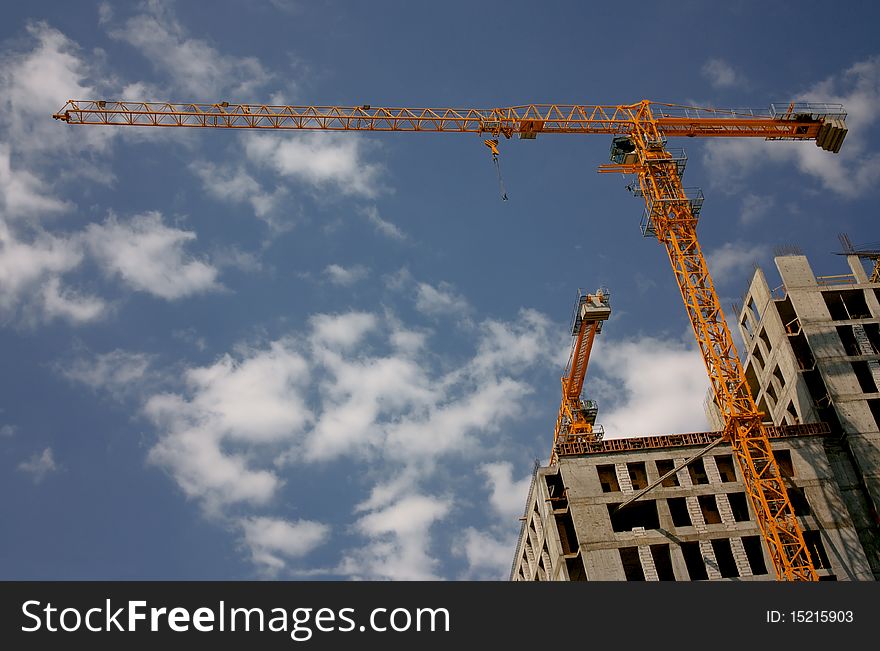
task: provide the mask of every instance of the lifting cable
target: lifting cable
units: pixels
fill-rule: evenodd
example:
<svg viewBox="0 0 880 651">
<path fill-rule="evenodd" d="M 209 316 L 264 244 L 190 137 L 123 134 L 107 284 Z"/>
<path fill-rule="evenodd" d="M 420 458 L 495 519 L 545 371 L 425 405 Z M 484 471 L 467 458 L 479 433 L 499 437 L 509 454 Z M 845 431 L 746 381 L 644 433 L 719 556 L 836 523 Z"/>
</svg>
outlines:
<svg viewBox="0 0 880 651">
<path fill-rule="evenodd" d="M 487 139 L 483 142 L 492 151 L 492 159 L 495 166 L 498 178 L 502 201 L 507 201 L 508 199 L 501 172 L 499 158 L 498 139 Z"/>
</svg>

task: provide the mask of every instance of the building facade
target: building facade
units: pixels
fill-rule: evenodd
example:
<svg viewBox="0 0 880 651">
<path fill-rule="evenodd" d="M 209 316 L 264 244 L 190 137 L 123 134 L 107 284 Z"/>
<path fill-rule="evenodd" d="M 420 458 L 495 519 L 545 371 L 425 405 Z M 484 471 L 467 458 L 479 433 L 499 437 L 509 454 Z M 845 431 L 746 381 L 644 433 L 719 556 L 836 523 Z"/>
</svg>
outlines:
<svg viewBox="0 0 880 651">
<path fill-rule="evenodd" d="M 772 445 L 819 578 L 823 580 L 875 580 L 880 578 L 880 375 L 880 284 L 871 283 L 858 257 L 847 257 L 852 274 L 817 278 L 804 255 L 776 257 L 782 285 L 772 290 L 760 268 L 754 275 L 737 320 L 745 343 L 744 371 L 753 396 L 766 417 Z M 605 440 L 586 453 L 560 455 L 558 463 L 535 471 L 511 572 L 511 580 L 775 580 L 775 574 L 729 446 L 723 444 L 677 472 L 635 502 L 617 509 L 629 498 L 689 458 L 719 435 L 715 433 Z M 722 429 L 717 410 L 710 403 L 706 411 L 713 426 Z"/>
</svg>

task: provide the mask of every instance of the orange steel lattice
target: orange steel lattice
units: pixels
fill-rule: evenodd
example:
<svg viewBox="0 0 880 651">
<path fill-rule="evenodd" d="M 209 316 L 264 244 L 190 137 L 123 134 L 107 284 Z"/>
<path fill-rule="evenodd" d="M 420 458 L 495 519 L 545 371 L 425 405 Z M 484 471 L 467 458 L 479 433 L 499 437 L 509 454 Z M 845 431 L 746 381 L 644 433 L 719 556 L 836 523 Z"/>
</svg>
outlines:
<svg viewBox="0 0 880 651">
<path fill-rule="evenodd" d="M 610 316 L 609 292 L 600 289 L 594 294 L 579 294 L 575 307 L 572 326 L 572 336 L 576 338 L 572 345 L 570 356 L 561 380 L 562 390 L 562 398 L 554 432 L 550 463 L 554 463 L 556 459 L 556 447 L 558 443 L 572 437 L 594 441 L 601 440 L 602 430 L 594 424 L 598 408 L 595 402 L 582 400 L 581 395 L 592 346 L 596 335 L 601 329 L 601 323 Z"/>
<path fill-rule="evenodd" d="M 535 104 L 493 109 L 413 108 L 322 106 L 277 106 L 223 102 L 213 104 L 70 100 L 53 117 L 71 124 L 213 128 L 479 133 L 533 140 L 539 133 L 610 134 L 615 136 L 612 151 L 614 164 L 601 166 L 600 171 L 638 175 L 640 193 L 648 204 L 642 228 L 665 246 L 709 375 L 716 402 L 724 417 L 723 436 L 730 441 L 779 580 L 818 580 L 771 449 L 762 419 L 745 382 L 742 368 L 696 236 L 696 226 L 703 193 L 684 190 L 680 176 L 680 164 L 666 148 L 666 138 L 676 136 L 707 137 L 756 137 L 772 140 L 812 140 L 825 151 L 838 152 L 846 135 L 845 112 L 839 104 L 788 104 L 767 110 L 703 108 L 643 101 L 627 105 L 583 105 Z"/>
</svg>

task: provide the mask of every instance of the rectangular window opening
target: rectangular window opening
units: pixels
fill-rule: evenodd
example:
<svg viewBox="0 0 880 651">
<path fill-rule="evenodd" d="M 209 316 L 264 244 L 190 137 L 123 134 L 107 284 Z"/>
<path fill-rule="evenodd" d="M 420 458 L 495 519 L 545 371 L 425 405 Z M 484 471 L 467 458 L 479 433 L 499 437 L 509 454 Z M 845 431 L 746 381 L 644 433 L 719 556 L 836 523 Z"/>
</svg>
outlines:
<svg viewBox="0 0 880 651">
<path fill-rule="evenodd" d="M 797 320 L 797 315 L 794 309 L 789 296 L 787 296 L 782 300 L 776 300 L 775 303 L 779 316 L 787 332 L 790 332 L 796 329 L 795 323 Z"/>
<path fill-rule="evenodd" d="M 754 399 L 758 394 L 760 389 L 754 364 L 750 362 L 745 369 L 745 375 L 750 394 L 751 394 Z"/>
<path fill-rule="evenodd" d="M 764 544 L 759 536 L 748 536 L 742 538 L 743 545 L 751 571 L 753 575 L 764 575 L 768 574 L 763 552 Z"/>
<path fill-rule="evenodd" d="M 570 582 L 571 581 L 587 581 L 587 577 L 582 558 L 579 554 L 578 556 L 566 559 L 566 565 Z"/>
<path fill-rule="evenodd" d="M 624 572 L 627 581 L 645 581 L 645 577 L 637 547 L 626 547 L 618 549 Z"/>
<path fill-rule="evenodd" d="M 723 522 L 716 502 L 715 495 L 698 495 L 698 500 L 703 516 L 705 524 L 719 524 Z"/>
<path fill-rule="evenodd" d="M 753 318 L 754 324 L 759 324 L 761 319 L 759 314 L 755 303 L 753 297 L 749 297 L 747 304 L 747 306 Z"/>
<path fill-rule="evenodd" d="M 709 480 L 705 470 L 704 464 L 702 459 L 696 459 L 687 466 L 693 485 L 709 484 Z"/>
<path fill-rule="evenodd" d="M 843 346 L 846 355 L 853 356 L 862 354 L 857 342 L 851 325 L 845 325 L 843 326 L 837 326 L 836 330 Z"/>
<path fill-rule="evenodd" d="M 765 328 L 762 328 L 759 333 L 759 337 L 764 344 L 766 352 L 769 356 L 772 351 L 772 346 L 771 348 L 770 340 Z"/>
<path fill-rule="evenodd" d="M 667 504 L 669 509 L 673 524 L 676 528 L 692 526 L 692 522 L 689 513 L 687 509 L 686 498 L 682 497 L 678 498 L 671 498 L 667 499 Z"/>
<path fill-rule="evenodd" d="M 564 554 L 576 554 L 579 550 L 579 545 L 573 521 L 570 512 L 565 512 L 554 516 L 561 545 Z"/>
<path fill-rule="evenodd" d="M 718 564 L 718 568 L 723 578 L 729 578 L 738 577 L 739 573 L 732 551 L 729 539 L 713 539 L 711 543 Z"/>
<path fill-rule="evenodd" d="M 795 516 L 805 516 L 810 515 L 811 510 L 803 488 L 792 486 L 786 488 Z"/>
<path fill-rule="evenodd" d="M 785 478 L 792 478 L 795 476 L 791 454 L 790 450 L 784 449 L 775 449 L 773 452 L 773 456 L 776 461 L 781 476 Z"/>
<path fill-rule="evenodd" d="M 565 509 L 568 505 L 564 484 L 561 475 L 557 473 L 553 475 L 545 475 L 545 479 L 548 490 L 550 502 L 553 510 Z"/>
<path fill-rule="evenodd" d="M 804 532 L 804 538 L 808 552 L 815 568 L 818 569 L 830 569 L 831 565 L 827 556 L 820 532 L 816 530 L 808 530 Z"/>
<path fill-rule="evenodd" d="M 778 399 L 776 391 L 772 383 L 767 384 L 766 390 L 766 395 L 771 399 L 770 402 L 771 407 L 775 406 L 778 401 Z"/>
<path fill-rule="evenodd" d="M 736 493 L 728 493 L 727 496 L 735 522 L 745 522 L 750 520 L 750 516 L 747 499 L 744 492 L 738 492 Z"/>
<path fill-rule="evenodd" d="M 872 349 L 875 354 L 880 354 L 880 324 L 864 324 L 863 327 Z"/>
<path fill-rule="evenodd" d="M 753 359 L 757 362 L 758 372 L 762 372 L 765 366 L 765 362 L 759 346 L 755 344 L 752 355 Z"/>
<path fill-rule="evenodd" d="M 708 576 L 704 558 L 698 542 L 685 542 L 681 544 L 681 549 L 690 580 L 694 581 L 707 580 Z"/>
<path fill-rule="evenodd" d="M 857 362 L 852 362 L 851 365 L 858 382 L 863 393 L 873 393 L 879 391 L 868 363 L 867 361 L 859 361 Z"/>
<path fill-rule="evenodd" d="M 672 564 L 669 544 L 655 544 L 650 546 L 651 553 L 655 566 L 660 581 L 676 581 Z"/>
<path fill-rule="evenodd" d="M 637 491 L 646 488 L 648 484 L 646 466 L 644 462 L 626 463 L 629 476 L 631 480 L 633 489 Z"/>
<path fill-rule="evenodd" d="M 773 376 L 777 381 L 779 385 L 780 390 L 783 390 L 785 386 L 785 380 L 780 368 L 777 364 L 773 371 Z"/>
<path fill-rule="evenodd" d="M 880 399 L 872 399 L 865 402 L 867 402 L 876 426 L 880 431 Z"/>
<path fill-rule="evenodd" d="M 715 462 L 723 483 L 732 483 L 737 481 L 736 473 L 732 455 L 719 455 L 714 457 Z"/>
<path fill-rule="evenodd" d="M 800 423 L 800 419 L 795 408 L 794 404 L 790 401 L 788 405 L 786 410 L 789 420 L 789 424 L 796 424 Z"/>
<path fill-rule="evenodd" d="M 599 465 L 595 467 L 597 471 L 602 490 L 604 493 L 611 492 L 619 492 L 620 489 L 616 472 L 615 467 L 612 463 L 607 465 Z"/>
<path fill-rule="evenodd" d="M 628 532 L 637 527 L 643 527 L 647 529 L 658 529 L 660 525 L 657 507 L 655 500 L 640 500 L 629 504 L 619 511 L 615 512 L 618 504 L 607 504 L 613 531 L 618 532 Z"/>
<path fill-rule="evenodd" d="M 806 371 L 815 368 L 815 359 L 804 334 L 802 332 L 797 336 L 790 338 L 791 347 L 796 359 L 799 369 Z"/>
<path fill-rule="evenodd" d="M 741 328 L 744 334 L 743 337 L 746 342 L 750 341 L 753 336 L 752 331 L 751 324 L 748 318 L 744 314 L 742 321 L 740 322 Z"/>
<path fill-rule="evenodd" d="M 662 477 L 674 469 L 675 465 L 674 460 L 668 459 L 656 460 L 656 466 L 658 474 L 658 477 Z M 661 484 L 664 487 L 679 487 L 679 482 L 676 473 L 663 480 Z"/>
<path fill-rule="evenodd" d="M 842 300 L 839 292 L 822 292 L 823 297 L 832 320 L 846 320 L 850 318 Z"/>
</svg>

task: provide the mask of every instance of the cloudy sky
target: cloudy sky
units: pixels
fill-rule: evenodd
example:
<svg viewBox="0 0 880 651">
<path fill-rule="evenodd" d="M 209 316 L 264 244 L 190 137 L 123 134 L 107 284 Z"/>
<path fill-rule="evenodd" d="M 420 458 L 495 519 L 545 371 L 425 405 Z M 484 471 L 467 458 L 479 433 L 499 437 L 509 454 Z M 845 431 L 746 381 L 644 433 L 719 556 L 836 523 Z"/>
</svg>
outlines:
<svg viewBox="0 0 880 651">
<path fill-rule="evenodd" d="M 600 401 L 600 419 L 611 437 L 703 430 L 706 381 L 663 248 L 637 230 L 642 206 L 623 189 L 627 179 L 596 174 L 611 144 L 602 136 L 549 136 L 501 143 L 501 166 L 509 200 L 504 203 L 490 155 L 477 135 L 280 133 L 75 127 L 51 119 L 68 98 L 481 108 L 533 102 L 626 103 L 647 99 L 705 106 L 762 108 L 793 99 L 844 102 L 851 132 L 837 157 L 806 143 L 688 140 L 687 186 L 701 185 L 707 195 L 699 233 L 725 307 L 739 298 L 757 262 L 774 278 L 772 255 L 778 245 L 800 245 L 820 274 L 845 273 L 836 234 L 846 230 L 855 243 L 877 240 L 880 49 L 876 45 L 877 10 L 868 5 L 801 3 L 797 13 L 764 3 L 728 2 L 711 17 L 701 1 L 588 10 L 583 3 L 458 2 L 170 2 L 6 2 L 0 27 L 0 514 L 0 576 L 6 579 L 505 579 L 532 466 L 548 456 L 559 398 L 559 379 L 570 347 L 569 316 L 578 289 L 611 288 L 613 313 L 595 347 L 585 394 Z"/>
</svg>

